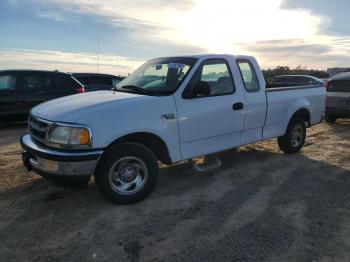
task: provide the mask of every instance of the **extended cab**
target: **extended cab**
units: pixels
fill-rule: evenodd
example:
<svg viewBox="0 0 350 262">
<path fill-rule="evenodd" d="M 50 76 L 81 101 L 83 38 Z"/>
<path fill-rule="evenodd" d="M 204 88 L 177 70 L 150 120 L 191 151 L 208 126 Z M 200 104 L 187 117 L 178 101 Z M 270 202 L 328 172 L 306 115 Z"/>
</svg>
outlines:
<svg viewBox="0 0 350 262">
<path fill-rule="evenodd" d="M 29 133 L 21 137 L 21 144 L 24 150 L 23 159 L 26 166 L 40 174 L 59 177 L 80 177 L 94 175 L 96 183 L 102 194 L 116 203 L 130 203 L 143 199 L 151 193 L 157 182 L 159 170 L 157 160 L 169 165 L 178 162 L 271 138 L 277 137 L 279 148 L 287 154 L 298 152 L 303 146 L 306 135 L 306 127 L 319 123 L 322 119 L 325 108 L 326 91 L 324 86 L 316 84 L 307 86 L 276 88 L 265 90 L 265 81 L 257 62 L 253 57 L 225 55 L 199 55 L 195 56 L 161 58 L 148 61 L 129 76 L 118 84 L 114 91 L 100 91 L 60 98 L 37 106 L 31 112 L 29 120 Z"/>
</svg>

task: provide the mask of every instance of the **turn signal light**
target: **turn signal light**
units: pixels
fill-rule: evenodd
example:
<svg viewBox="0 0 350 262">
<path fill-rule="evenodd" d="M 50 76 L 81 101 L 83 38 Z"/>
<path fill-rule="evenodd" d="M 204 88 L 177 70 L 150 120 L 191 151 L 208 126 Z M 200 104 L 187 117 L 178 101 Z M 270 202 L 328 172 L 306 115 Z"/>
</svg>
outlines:
<svg viewBox="0 0 350 262">
<path fill-rule="evenodd" d="M 90 134 L 89 133 L 86 129 L 82 129 L 79 139 L 79 141 L 81 145 L 85 145 L 89 143 L 90 138 Z"/>
</svg>

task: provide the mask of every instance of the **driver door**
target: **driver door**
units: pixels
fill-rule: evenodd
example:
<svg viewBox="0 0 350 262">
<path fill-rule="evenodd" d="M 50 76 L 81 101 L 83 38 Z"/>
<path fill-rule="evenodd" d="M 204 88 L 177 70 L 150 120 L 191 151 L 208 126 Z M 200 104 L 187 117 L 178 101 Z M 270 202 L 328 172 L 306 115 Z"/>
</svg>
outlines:
<svg viewBox="0 0 350 262">
<path fill-rule="evenodd" d="M 241 133 L 243 128 L 245 113 L 243 103 L 244 98 L 240 90 L 236 90 L 231 69 L 228 62 L 224 59 L 207 59 L 200 65 L 187 86 L 184 93 L 190 93 L 196 83 L 203 81 L 210 85 L 210 94 L 206 96 L 194 97 L 187 99 L 179 96 L 176 101 L 177 107 L 181 151 L 182 150 L 182 159 L 189 159 L 194 157 L 208 154 L 239 146 L 241 142 Z"/>
</svg>

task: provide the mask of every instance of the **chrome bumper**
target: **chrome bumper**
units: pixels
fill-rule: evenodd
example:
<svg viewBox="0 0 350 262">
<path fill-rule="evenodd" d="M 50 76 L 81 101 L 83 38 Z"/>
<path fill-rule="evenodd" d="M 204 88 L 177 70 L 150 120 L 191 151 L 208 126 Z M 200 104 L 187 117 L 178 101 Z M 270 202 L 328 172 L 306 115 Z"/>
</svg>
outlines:
<svg viewBox="0 0 350 262">
<path fill-rule="evenodd" d="M 24 164 L 29 170 L 32 168 L 37 171 L 49 174 L 59 175 L 66 176 L 74 176 L 93 175 L 95 171 L 99 159 L 103 152 L 102 150 L 78 152 L 65 152 L 53 150 L 41 147 L 34 142 L 29 134 L 25 134 L 21 139 L 21 145 L 24 150 L 24 154 L 23 159 Z"/>
</svg>

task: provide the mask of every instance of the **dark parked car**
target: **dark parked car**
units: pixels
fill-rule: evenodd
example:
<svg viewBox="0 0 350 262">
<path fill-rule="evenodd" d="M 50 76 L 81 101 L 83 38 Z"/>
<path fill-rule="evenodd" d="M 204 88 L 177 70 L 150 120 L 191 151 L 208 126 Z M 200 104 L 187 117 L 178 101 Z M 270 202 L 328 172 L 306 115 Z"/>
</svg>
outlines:
<svg viewBox="0 0 350 262">
<path fill-rule="evenodd" d="M 7 70 L 5 71 L 0 71 L 0 121 L 22 120 L 26 118 L 31 108 L 42 102 L 64 96 L 85 92 L 84 86 L 75 79 L 72 75 L 60 72 L 52 71 L 20 70 Z"/>
<path fill-rule="evenodd" d="M 122 79 L 122 77 L 120 77 L 113 75 L 104 74 L 84 73 L 73 73 L 72 75 L 80 82 L 84 85 L 85 89 L 87 92 L 91 91 L 106 90 L 110 90 L 118 84 Z"/>
<path fill-rule="evenodd" d="M 286 87 L 295 86 L 317 85 L 320 84 L 325 85 L 324 81 L 318 78 L 312 76 L 302 75 L 280 75 L 282 76 L 277 76 L 273 78 L 272 83 L 267 85 L 268 88 Z"/>
<path fill-rule="evenodd" d="M 343 117 L 346 118 L 350 118 L 350 72 L 349 72 L 339 74 L 332 78 L 327 82 L 327 90 L 326 109 L 325 120 L 330 123 L 336 122 L 337 118 Z"/>
</svg>

